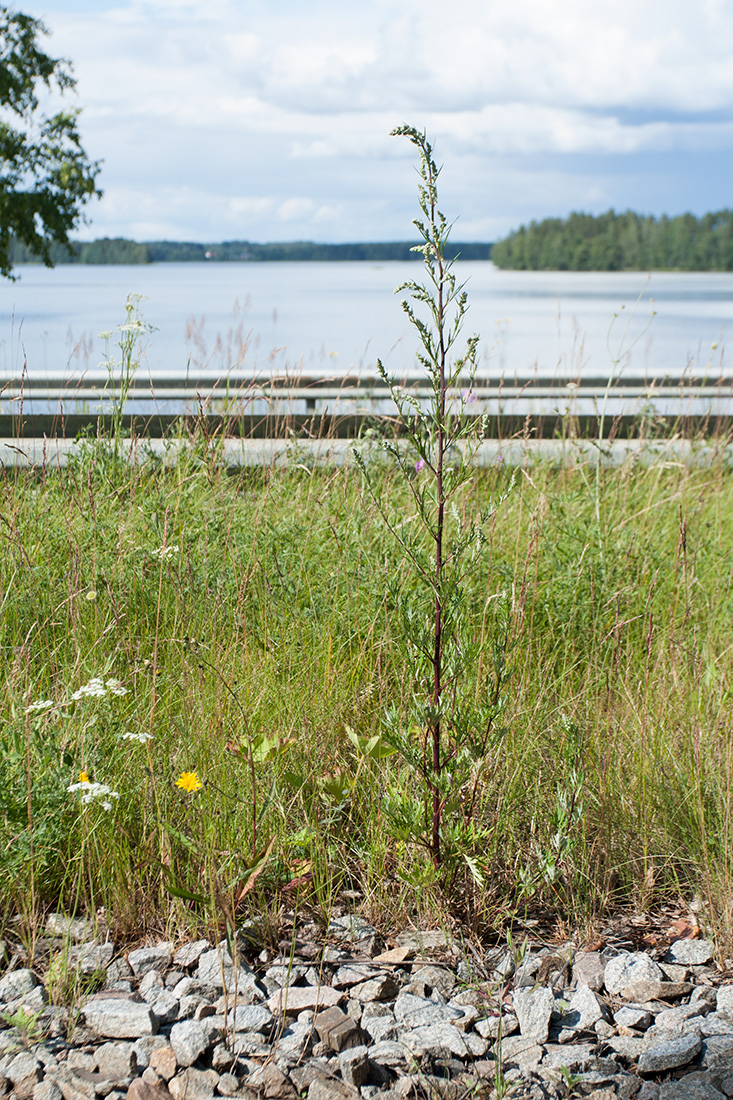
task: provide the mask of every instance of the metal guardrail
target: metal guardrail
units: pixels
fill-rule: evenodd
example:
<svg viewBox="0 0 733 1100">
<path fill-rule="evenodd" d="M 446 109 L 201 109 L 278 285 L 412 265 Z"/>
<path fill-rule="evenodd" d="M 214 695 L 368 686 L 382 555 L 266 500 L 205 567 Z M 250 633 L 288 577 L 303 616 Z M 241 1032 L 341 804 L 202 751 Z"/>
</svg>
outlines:
<svg viewBox="0 0 733 1100">
<path fill-rule="evenodd" d="M 282 435 L 281 426 L 320 428 L 336 435 L 354 435 L 368 421 L 395 417 L 396 408 L 389 390 L 382 382 L 355 376 L 340 378 L 277 377 L 257 378 L 242 376 L 185 378 L 163 375 L 146 381 L 138 374 L 127 389 L 111 382 L 106 375 L 87 373 L 77 379 L 49 375 L 42 378 L 0 378 L 0 435 L 14 435 L 13 426 L 22 420 L 35 434 L 75 434 L 81 426 L 117 415 L 154 436 L 179 419 L 218 421 L 245 435 Z M 655 380 L 632 378 L 614 380 L 595 378 L 544 380 L 537 378 L 475 379 L 471 391 L 455 390 L 450 399 L 467 416 L 488 416 L 490 435 L 521 423 L 544 424 L 549 435 L 556 431 L 558 421 L 575 421 L 587 430 L 603 415 L 607 424 L 657 420 L 717 421 L 733 417 L 733 376 L 697 378 L 684 376 Z M 401 384 L 423 408 L 428 408 L 431 392 L 424 379 L 407 378 Z"/>
</svg>

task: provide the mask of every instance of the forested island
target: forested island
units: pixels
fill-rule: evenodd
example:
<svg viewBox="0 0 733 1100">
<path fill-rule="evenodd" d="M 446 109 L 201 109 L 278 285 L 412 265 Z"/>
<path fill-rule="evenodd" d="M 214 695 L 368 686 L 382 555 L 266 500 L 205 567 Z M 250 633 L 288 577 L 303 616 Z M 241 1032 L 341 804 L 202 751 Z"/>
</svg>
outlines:
<svg viewBox="0 0 733 1100">
<path fill-rule="evenodd" d="M 689 213 L 674 218 L 642 216 L 630 211 L 618 214 L 613 211 L 597 216 L 574 212 L 566 219 L 546 219 L 520 228 L 493 245 L 491 259 L 499 268 L 521 270 L 617 271 L 681 270 L 686 271 L 733 271 L 733 212 L 727 209 L 698 218 Z"/>
<path fill-rule="evenodd" d="M 477 261 L 492 260 L 499 268 L 521 270 L 618 271 L 680 270 L 685 271 L 733 271 L 733 211 L 727 209 L 698 218 L 689 213 L 676 217 L 643 216 L 630 211 L 618 214 L 612 210 L 598 216 L 574 212 L 564 219 L 550 218 L 524 225 L 499 242 L 449 242 L 445 256 Z M 303 241 L 260 243 L 245 241 L 210 243 L 170 241 L 138 242 L 123 238 L 104 238 L 88 242 L 72 241 L 69 246 L 51 245 L 51 259 L 54 264 L 142 264 L 172 262 L 308 262 L 369 261 L 373 262 L 421 260 L 421 254 L 411 251 L 415 242 L 370 242 L 331 244 Z M 13 265 L 41 262 L 38 257 L 19 241 L 11 242 L 10 257 Z"/>
<path fill-rule="evenodd" d="M 68 248 L 60 245 L 51 245 L 51 259 L 54 265 L 71 263 L 90 264 L 142 264 L 166 262 L 228 262 L 367 261 L 422 260 L 421 254 L 410 251 L 416 242 L 386 242 L 327 244 L 302 241 L 263 244 L 244 241 L 210 243 L 158 241 L 141 243 L 122 238 L 105 238 L 89 242 L 72 241 Z M 492 245 L 488 243 L 450 243 L 446 250 L 447 257 L 452 258 L 459 254 L 465 259 L 486 261 L 490 258 Z M 11 243 L 10 258 L 13 265 L 41 262 L 30 249 L 16 240 Z"/>
</svg>

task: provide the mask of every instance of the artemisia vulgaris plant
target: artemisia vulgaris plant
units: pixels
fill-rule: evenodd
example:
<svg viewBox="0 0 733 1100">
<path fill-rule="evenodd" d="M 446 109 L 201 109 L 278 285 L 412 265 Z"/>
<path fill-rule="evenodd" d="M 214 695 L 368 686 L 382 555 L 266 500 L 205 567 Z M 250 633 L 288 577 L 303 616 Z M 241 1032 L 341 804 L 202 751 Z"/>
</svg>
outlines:
<svg viewBox="0 0 733 1100">
<path fill-rule="evenodd" d="M 497 505 L 467 519 L 466 499 L 475 453 L 487 427 L 484 416 L 471 415 L 479 336 L 467 339 L 462 354 L 453 356 L 467 310 L 467 295 L 445 253 L 451 228 L 438 207 L 438 170 L 426 135 L 405 124 L 392 133 L 410 139 L 419 153 L 419 204 L 422 216 L 414 221 L 422 242 L 413 249 L 423 255 L 425 283 L 409 280 L 395 289 L 410 296 L 401 304 L 419 338 L 418 360 L 424 397 L 389 375 L 378 359 L 378 373 L 389 388 L 397 410 L 398 433 L 383 443 L 410 489 L 414 515 L 396 515 L 360 456 L 356 456 L 386 523 L 404 551 L 410 580 L 403 575 L 390 585 L 391 599 L 400 612 L 405 649 L 415 687 L 409 717 L 394 707 L 387 715 L 384 736 L 409 766 L 416 780 L 406 792 L 404 785 L 391 788 L 386 802 L 391 829 L 407 845 L 422 845 L 429 853 L 434 871 L 468 865 L 475 879 L 482 880 L 480 853 L 485 846 L 474 813 L 480 773 L 495 732 L 505 665 L 500 660 L 494 684 L 484 693 L 461 689 L 477 652 L 467 615 L 462 581 L 485 542 L 484 527 Z"/>
</svg>

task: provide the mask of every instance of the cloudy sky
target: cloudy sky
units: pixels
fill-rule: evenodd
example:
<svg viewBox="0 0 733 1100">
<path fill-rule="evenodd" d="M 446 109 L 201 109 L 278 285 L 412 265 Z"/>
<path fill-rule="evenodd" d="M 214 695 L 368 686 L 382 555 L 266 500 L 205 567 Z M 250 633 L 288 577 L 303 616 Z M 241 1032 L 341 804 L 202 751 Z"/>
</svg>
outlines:
<svg viewBox="0 0 733 1100">
<path fill-rule="evenodd" d="M 92 157 L 102 159 L 104 198 L 90 208 L 91 223 L 78 235 L 211 241 L 226 239 L 343 241 L 406 239 L 415 210 L 414 150 L 405 139 L 390 138 L 389 130 L 403 121 L 428 130 L 442 165 L 441 204 L 448 218 L 457 218 L 456 240 L 494 240 L 525 221 L 582 210 L 632 209 L 651 214 L 701 213 L 733 205 L 733 5 L 725 0 L 467 0 L 365 0 L 353 5 L 340 0 L 18 0 L 18 8 L 45 21 L 51 33 L 46 50 L 74 61 L 85 146 Z"/>
</svg>

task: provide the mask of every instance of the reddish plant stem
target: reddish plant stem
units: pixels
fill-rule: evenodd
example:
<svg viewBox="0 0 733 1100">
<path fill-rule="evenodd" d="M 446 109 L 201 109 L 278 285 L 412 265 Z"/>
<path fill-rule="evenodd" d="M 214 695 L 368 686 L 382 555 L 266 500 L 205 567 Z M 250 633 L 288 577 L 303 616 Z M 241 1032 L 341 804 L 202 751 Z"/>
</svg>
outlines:
<svg viewBox="0 0 733 1100">
<path fill-rule="evenodd" d="M 439 338 L 438 360 L 439 374 L 439 411 L 437 441 L 436 483 L 437 503 L 437 519 L 435 533 L 435 583 L 433 681 L 431 729 L 432 751 L 432 821 L 431 852 L 434 865 L 438 867 L 441 861 L 441 822 L 442 810 L 438 784 L 441 771 L 441 731 L 440 708 L 442 689 L 443 615 L 442 584 L 443 562 L 444 499 L 443 468 L 445 441 L 445 410 L 446 406 L 444 321 L 443 258 L 440 250 L 435 248 L 438 279 L 437 326 Z M 431 177 L 431 224 L 435 222 L 435 203 L 432 195 L 435 181 Z"/>
</svg>

